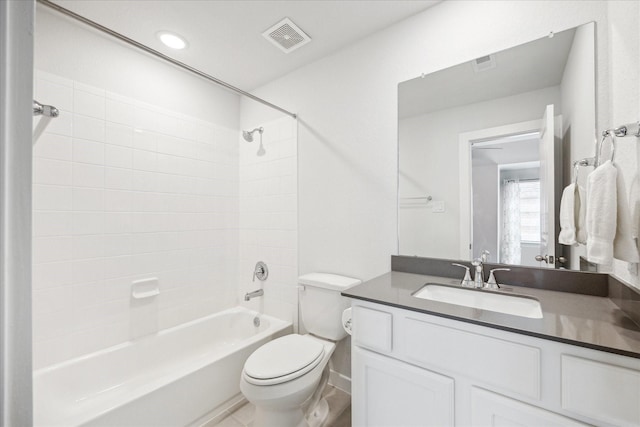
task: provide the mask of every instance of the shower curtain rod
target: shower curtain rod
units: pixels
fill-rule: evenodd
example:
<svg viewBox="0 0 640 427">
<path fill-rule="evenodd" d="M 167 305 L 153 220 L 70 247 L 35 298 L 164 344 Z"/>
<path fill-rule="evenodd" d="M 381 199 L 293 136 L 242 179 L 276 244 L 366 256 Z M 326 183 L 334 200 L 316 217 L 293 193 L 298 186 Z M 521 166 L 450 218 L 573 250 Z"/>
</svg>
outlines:
<svg viewBox="0 0 640 427">
<path fill-rule="evenodd" d="M 126 43 L 144 51 L 152 55 L 169 62 L 181 68 L 197 75 L 216 84 L 224 87 L 232 91 L 275 109 L 294 118 L 297 118 L 297 114 L 288 111 L 263 99 L 249 93 L 186 64 L 177 60 L 112 30 L 56 4 L 48 0 L 37 0 L 37 2 L 67 16 L 79 21 L 91 27 L 116 38 Z"/>
</svg>

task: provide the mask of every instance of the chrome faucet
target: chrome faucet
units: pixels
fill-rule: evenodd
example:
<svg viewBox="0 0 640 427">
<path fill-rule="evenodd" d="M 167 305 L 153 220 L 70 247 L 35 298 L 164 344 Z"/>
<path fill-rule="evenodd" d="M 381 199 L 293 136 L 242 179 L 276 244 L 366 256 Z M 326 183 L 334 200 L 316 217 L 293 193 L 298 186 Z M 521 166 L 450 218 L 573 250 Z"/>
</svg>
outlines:
<svg viewBox="0 0 640 427">
<path fill-rule="evenodd" d="M 500 285 L 498 284 L 494 274 L 495 271 L 511 271 L 511 269 L 509 268 L 496 268 L 491 270 L 490 269 L 490 273 L 489 278 L 486 284 L 486 289 L 496 290 L 500 288 Z"/>
<path fill-rule="evenodd" d="M 262 296 L 264 295 L 264 293 L 263 289 L 258 289 L 258 290 L 246 293 L 243 300 L 248 301 L 255 297 Z"/>
<path fill-rule="evenodd" d="M 471 264 L 474 266 L 475 273 L 474 278 L 474 284 L 476 288 L 485 288 L 486 286 L 484 279 L 484 265 L 488 260 L 491 253 L 487 250 L 483 250 L 480 257 L 475 259 Z"/>
<path fill-rule="evenodd" d="M 484 288 L 484 279 L 483 262 L 481 258 L 477 258 L 471 263 L 474 267 L 475 272 L 474 277 L 474 283 L 476 288 Z"/>
<path fill-rule="evenodd" d="M 471 278 L 470 275 L 470 270 L 468 266 L 456 263 L 452 263 L 452 265 L 460 267 L 465 269 L 465 273 L 463 278 L 461 281 L 460 285 L 464 287 L 475 287 L 474 283 Z"/>
</svg>

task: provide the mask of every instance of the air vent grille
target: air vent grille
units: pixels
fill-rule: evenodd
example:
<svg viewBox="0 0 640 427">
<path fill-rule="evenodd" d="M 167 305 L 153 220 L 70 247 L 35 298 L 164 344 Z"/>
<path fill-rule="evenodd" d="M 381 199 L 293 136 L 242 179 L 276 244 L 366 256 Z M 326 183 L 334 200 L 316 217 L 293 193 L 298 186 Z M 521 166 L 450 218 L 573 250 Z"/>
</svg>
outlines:
<svg viewBox="0 0 640 427">
<path fill-rule="evenodd" d="M 478 58 L 472 61 L 473 68 L 476 73 L 484 71 L 495 68 L 496 66 L 495 55 L 488 55 L 483 57 Z"/>
<path fill-rule="evenodd" d="M 311 41 L 310 37 L 306 34 L 287 17 L 262 33 L 263 36 L 273 44 L 286 53 L 291 52 L 296 49 Z"/>
</svg>

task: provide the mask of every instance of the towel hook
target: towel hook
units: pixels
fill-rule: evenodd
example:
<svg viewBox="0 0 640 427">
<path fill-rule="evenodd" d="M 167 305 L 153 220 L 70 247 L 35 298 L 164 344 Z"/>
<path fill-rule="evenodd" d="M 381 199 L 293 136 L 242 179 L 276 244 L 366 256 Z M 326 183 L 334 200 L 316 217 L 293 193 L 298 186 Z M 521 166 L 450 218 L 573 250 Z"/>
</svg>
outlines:
<svg viewBox="0 0 640 427">
<path fill-rule="evenodd" d="M 583 167 L 592 166 L 596 167 L 596 157 L 591 157 L 587 158 L 584 158 L 573 162 L 573 183 L 577 185 L 578 178 L 579 174 L 579 167 Z"/>
<path fill-rule="evenodd" d="M 610 160 L 613 164 L 615 153 L 616 144 L 615 133 L 615 129 L 609 129 L 602 132 L 602 139 L 598 147 L 596 155 L 596 167 L 601 164 L 602 152 L 602 148 L 608 136 L 611 141 L 610 156 Z"/>
</svg>

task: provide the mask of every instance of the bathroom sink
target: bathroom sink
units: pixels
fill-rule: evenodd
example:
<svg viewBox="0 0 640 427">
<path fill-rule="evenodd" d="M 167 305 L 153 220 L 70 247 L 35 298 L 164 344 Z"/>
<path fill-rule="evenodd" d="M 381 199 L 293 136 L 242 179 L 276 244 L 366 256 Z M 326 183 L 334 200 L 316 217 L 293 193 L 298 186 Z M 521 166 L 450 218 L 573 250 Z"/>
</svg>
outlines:
<svg viewBox="0 0 640 427">
<path fill-rule="evenodd" d="M 524 296 L 508 295 L 492 291 L 486 291 L 469 288 L 458 287 L 436 284 L 427 284 L 412 295 L 418 298 L 486 310 L 524 317 L 531 318 L 543 318 L 541 307 L 539 301 L 533 298 Z"/>
</svg>

